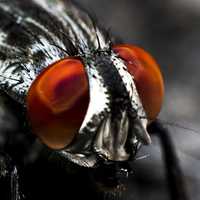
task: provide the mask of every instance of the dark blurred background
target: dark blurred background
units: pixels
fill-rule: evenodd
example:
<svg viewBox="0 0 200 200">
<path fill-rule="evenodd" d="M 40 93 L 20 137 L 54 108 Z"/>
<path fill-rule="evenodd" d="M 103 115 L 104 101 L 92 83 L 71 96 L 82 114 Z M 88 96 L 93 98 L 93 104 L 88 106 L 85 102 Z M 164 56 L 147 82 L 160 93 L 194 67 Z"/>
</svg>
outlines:
<svg viewBox="0 0 200 200">
<path fill-rule="evenodd" d="M 75 0 L 96 17 L 101 25 L 111 30 L 114 35 L 121 38 L 124 42 L 134 44 L 142 47 L 151 53 L 156 59 L 160 65 L 164 76 L 166 89 L 165 100 L 160 117 L 166 125 L 170 123 L 169 128 L 175 144 L 177 148 L 178 155 L 187 181 L 187 187 L 191 199 L 195 200 L 200 199 L 200 161 L 200 119 L 199 115 L 200 111 L 200 81 L 199 77 L 200 73 L 200 0 L 170 0 L 166 1 L 154 0 L 147 0 L 143 1 L 139 0 L 83 0 Z M 136 162 L 134 173 L 135 177 L 129 188 L 130 195 L 129 199 L 161 200 L 168 199 L 162 160 L 158 141 L 154 137 L 152 146 L 143 148 L 140 155 L 150 155 L 145 159 Z M 187 130 L 187 128 L 195 130 L 193 131 Z"/>
</svg>

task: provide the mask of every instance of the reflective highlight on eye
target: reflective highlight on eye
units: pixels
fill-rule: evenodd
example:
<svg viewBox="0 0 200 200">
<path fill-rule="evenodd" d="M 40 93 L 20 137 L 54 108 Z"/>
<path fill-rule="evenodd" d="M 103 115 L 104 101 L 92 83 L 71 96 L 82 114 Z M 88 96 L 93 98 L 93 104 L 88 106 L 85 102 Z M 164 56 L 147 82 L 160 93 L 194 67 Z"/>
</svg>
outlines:
<svg viewBox="0 0 200 200">
<path fill-rule="evenodd" d="M 121 44 L 123 45 L 117 45 L 113 47 L 114 52 L 118 54 L 126 63 L 129 73 L 133 75 L 134 77 L 135 82 L 137 90 L 141 99 L 143 106 L 147 114 L 147 116 L 150 120 L 154 120 L 160 112 L 163 100 L 164 94 L 164 84 L 162 75 L 159 67 L 155 60 L 147 52 L 140 48 L 135 46 L 126 44 Z"/>
<path fill-rule="evenodd" d="M 76 136 L 81 125 L 84 119 L 88 107 L 89 101 L 89 88 L 88 83 L 87 76 L 85 72 L 84 67 L 80 60 L 73 58 L 68 58 L 59 61 L 51 65 L 44 70 L 36 79 L 33 83 L 28 93 L 27 104 L 28 116 L 30 120 L 33 132 L 40 138 L 42 142 L 51 148 L 56 149 L 60 149 L 65 147 L 71 143 Z"/>
</svg>

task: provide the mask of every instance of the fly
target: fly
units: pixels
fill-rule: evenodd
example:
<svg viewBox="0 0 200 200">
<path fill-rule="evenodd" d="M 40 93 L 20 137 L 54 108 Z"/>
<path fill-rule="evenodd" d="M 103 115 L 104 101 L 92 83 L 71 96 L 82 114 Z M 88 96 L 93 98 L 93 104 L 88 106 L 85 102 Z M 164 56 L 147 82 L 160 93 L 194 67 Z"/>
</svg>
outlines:
<svg viewBox="0 0 200 200">
<path fill-rule="evenodd" d="M 25 109 L 31 132 L 39 138 L 42 143 L 55 151 L 66 159 L 80 166 L 90 168 L 105 166 L 110 163 L 124 163 L 134 160 L 138 150 L 142 144 L 147 145 L 151 143 L 151 139 L 146 127 L 155 120 L 161 109 L 164 93 L 164 85 L 160 68 L 152 56 L 142 49 L 131 44 L 116 44 L 114 40 L 107 37 L 108 33 L 97 26 L 88 14 L 80 9 L 70 1 L 54 0 L 9 0 L 0 1 L 0 88 Z"/>
</svg>

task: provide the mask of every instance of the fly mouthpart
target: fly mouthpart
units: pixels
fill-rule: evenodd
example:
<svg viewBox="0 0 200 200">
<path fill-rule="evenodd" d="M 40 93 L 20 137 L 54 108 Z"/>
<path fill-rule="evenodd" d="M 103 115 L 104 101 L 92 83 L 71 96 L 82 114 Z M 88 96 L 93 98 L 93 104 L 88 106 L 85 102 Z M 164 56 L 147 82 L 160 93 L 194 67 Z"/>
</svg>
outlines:
<svg viewBox="0 0 200 200">
<path fill-rule="evenodd" d="M 119 118 L 115 116 L 114 117 L 110 114 L 105 118 L 98 129 L 94 143 L 94 149 L 97 154 L 101 157 L 106 160 L 113 161 L 126 161 L 135 154 L 137 150 L 140 143 L 147 145 L 151 143 L 151 139 L 145 128 L 142 123 L 138 118 L 134 119 L 134 120 L 128 116 L 127 111 L 121 111 L 120 118 Z"/>
<path fill-rule="evenodd" d="M 129 156 L 125 149 L 126 141 L 128 136 L 129 122 L 127 115 L 125 111 L 121 113 L 121 119 L 113 119 L 112 115 L 110 114 L 106 117 L 98 129 L 94 144 L 94 148 L 98 155 L 104 157 L 109 160 L 117 161 L 121 161 L 128 160 Z"/>
</svg>

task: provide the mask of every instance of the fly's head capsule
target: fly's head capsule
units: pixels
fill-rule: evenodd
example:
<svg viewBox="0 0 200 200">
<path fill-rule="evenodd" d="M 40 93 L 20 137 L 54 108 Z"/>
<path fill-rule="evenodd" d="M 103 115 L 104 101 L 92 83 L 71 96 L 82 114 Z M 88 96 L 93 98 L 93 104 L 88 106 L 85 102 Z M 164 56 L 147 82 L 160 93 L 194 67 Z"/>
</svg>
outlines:
<svg viewBox="0 0 200 200">
<path fill-rule="evenodd" d="M 111 51 L 96 51 L 91 54 L 81 58 L 73 57 L 68 57 L 53 64 L 46 68 L 36 79 L 30 87 L 27 97 L 27 106 L 28 114 L 33 132 L 39 137 L 42 142 L 51 148 L 58 150 L 70 160 L 80 165 L 87 166 L 94 166 L 100 156 L 105 161 L 127 161 L 134 155 L 141 143 L 146 144 L 150 144 L 150 137 L 146 130 L 147 124 L 156 118 L 161 108 L 164 92 L 163 79 L 159 67 L 151 56 L 143 50 L 137 47 L 130 45 L 114 45 Z"/>
</svg>

